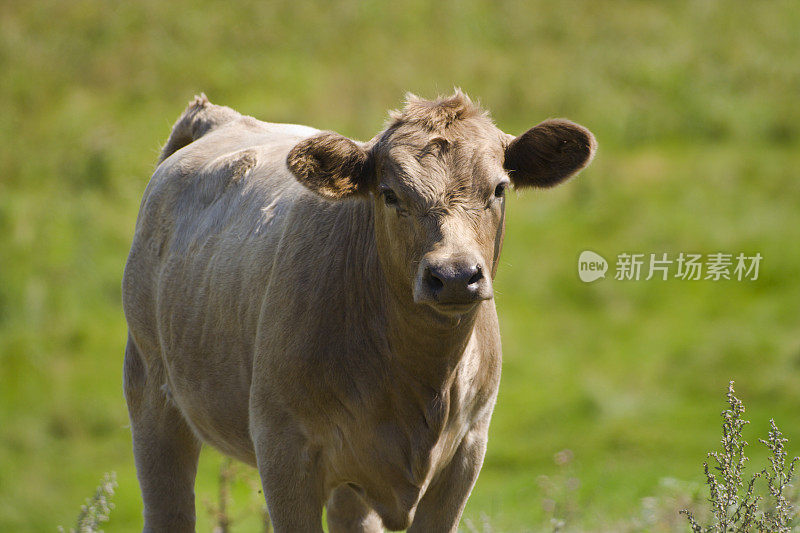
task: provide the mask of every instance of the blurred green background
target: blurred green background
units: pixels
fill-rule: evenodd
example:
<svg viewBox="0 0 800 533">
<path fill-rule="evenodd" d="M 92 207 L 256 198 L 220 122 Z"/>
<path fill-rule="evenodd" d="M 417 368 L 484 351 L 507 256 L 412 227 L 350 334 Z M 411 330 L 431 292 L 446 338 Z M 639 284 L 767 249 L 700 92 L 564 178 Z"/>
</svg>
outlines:
<svg viewBox="0 0 800 533">
<path fill-rule="evenodd" d="M 126 330 L 120 302 L 120 280 L 141 195 L 173 122 L 193 95 L 203 90 L 214 101 L 266 121 L 304 123 L 367 140 L 379 130 L 389 108 L 400 106 L 405 90 L 431 97 L 459 86 L 491 110 L 500 128 L 516 135 L 549 116 L 566 116 L 591 128 L 600 143 L 597 159 L 579 178 L 558 189 L 512 195 L 496 296 L 504 342 L 504 371 L 486 462 L 464 516 L 479 524 L 484 513 L 496 531 L 540 530 L 552 516 L 566 517 L 574 527 L 598 531 L 632 519 L 645 531 L 668 527 L 648 524 L 647 509 L 667 486 L 700 484 L 705 452 L 717 446 L 726 385 L 732 378 L 753 422 L 746 433 L 751 443 L 765 435 L 772 416 L 790 439 L 790 453 L 800 449 L 800 123 L 800 10 L 796 1 L 608 2 L 247 2 L 0 1 L 0 531 L 51 531 L 60 523 L 68 526 L 105 471 L 116 470 L 120 484 L 108 532 L 140 529 L 141 509 L 121 388 L 121 369 Z M 764 256 L 758 281 L 601 281 L 584 285 L 576 275 L 577 256 L 588 248 L 612 261 L 619 252 L 760 253 Z M 199 531 L 212 530 L 203 501 L 215 499 L 220 455 L 205 451 L 197 484 Z M 237 505 L 244 508 L 254 492 L 243 481 L 234 488 Z M 256 531 L 255 519 L 247 518 L 237 531 Z"/>
</svg>

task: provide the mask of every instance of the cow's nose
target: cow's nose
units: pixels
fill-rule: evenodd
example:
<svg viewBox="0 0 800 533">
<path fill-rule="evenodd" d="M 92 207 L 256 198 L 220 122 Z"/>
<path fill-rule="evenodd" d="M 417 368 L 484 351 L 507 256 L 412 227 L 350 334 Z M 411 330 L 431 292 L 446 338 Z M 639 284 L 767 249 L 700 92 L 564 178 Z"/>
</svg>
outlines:
<svg viewBox="0 0 800 533">
<path fill-rule="evenodd" d="M 468 304 L 491 297 L 491 285 L 485 276 L 481 266 L 476 260 L 462 260 L 460 261 L 430 262 L 425 266 L 423 273 L 423 283 L 430 299 L 440 304 Z"/>
<path fill-rule="evenodd" d="M 434 292 L 438 292 L 460 290 L 477 284 L 483 277 L 482 270 L 479 265 L 460 267 L 445 266 L 428 266 L 427 273 L 430 286 Z"/>
</svg>

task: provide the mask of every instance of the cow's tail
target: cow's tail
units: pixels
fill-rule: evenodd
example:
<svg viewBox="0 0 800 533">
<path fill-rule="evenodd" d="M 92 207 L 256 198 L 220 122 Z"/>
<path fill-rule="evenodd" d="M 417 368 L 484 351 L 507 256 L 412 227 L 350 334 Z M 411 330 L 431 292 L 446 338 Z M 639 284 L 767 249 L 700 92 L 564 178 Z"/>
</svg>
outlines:
<svg viewBox="0 0 800 533">
<path fill-rule="evenodd" d="M 173 127 L 169 138 L 160 155 L 159 164 L 179 149 L 198 139 L 213 129 L 242 116 L 231 108 L 211 104 L 206 95 L 202 93 L 191 101 L 184 112 L 179 118 Z"/>
</svg>

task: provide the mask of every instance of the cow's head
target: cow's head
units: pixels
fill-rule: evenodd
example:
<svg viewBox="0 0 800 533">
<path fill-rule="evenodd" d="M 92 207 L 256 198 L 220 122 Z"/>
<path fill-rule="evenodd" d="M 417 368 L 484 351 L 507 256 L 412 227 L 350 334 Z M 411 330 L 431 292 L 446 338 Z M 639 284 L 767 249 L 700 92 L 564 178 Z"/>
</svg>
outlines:
<svg viewBox="0 0 800 533">
<path fill-rule="evenodd" d="M 493 296 L 492 284 L 503 238 L 506 188 L 550 187 L 562 182 L 585 166 L 593 156 L 596 145 L 593 135 L 582 126 L 560 119 L 544 121 L 516 138 L 500 131 L 485 112 L 472 103 L 465 94 L 457 91 L 453 96 L 429 102 L 410 95 L 404 110 L 392 113 L 388 127 L 367 143 L 359 143 L 332 132 L 322 132 L 302 141 L 292 149 L 288 157 L 288 166 L 300 182 L 330 200 L 361 196 L 373 202 L 377 245 L 381 263 L 393 290 L 403 291 L 418 304 L 426 304 L 442 314 L 460 315 L 474 308 L 476 304 Z"/>
</svg>

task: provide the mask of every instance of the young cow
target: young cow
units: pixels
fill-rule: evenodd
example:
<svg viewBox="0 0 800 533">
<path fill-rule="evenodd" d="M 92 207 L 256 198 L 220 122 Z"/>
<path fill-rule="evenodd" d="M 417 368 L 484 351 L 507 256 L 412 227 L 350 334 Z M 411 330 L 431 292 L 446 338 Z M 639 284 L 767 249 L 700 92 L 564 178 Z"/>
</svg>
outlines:
<svg viewBox="0 0 800 533">
<path fill-rule="evenodd" d="M 399 530 L 422 532 L 454 532 L 481 467 L 500 376 L 501 347 L 492 286 L 503 239 L 506 188 L 549 187 L 563 181 L 591 161 L 596 144 L 589 130 L 565 120 L 547 120 L 517 137 L 503 133 L 465 94 L 429 101 L 410 96 L 404 110 L 392 113 L 388 127 L 366 143 L 301 126 L 264 123 L 198 97 L 177 121 L 144 195 L 123 280 L 123 303 L 129 330 L 124 367 L 124 388 L 132 424 L 134 456 L 144 502 L 144 531 L 193 531 L 195 519 L 193 487 L 201 441 L 259 469 L 270 514 L 276 532 L 320 532 L 323 505 L 331 532 Z"/>
</svg>

